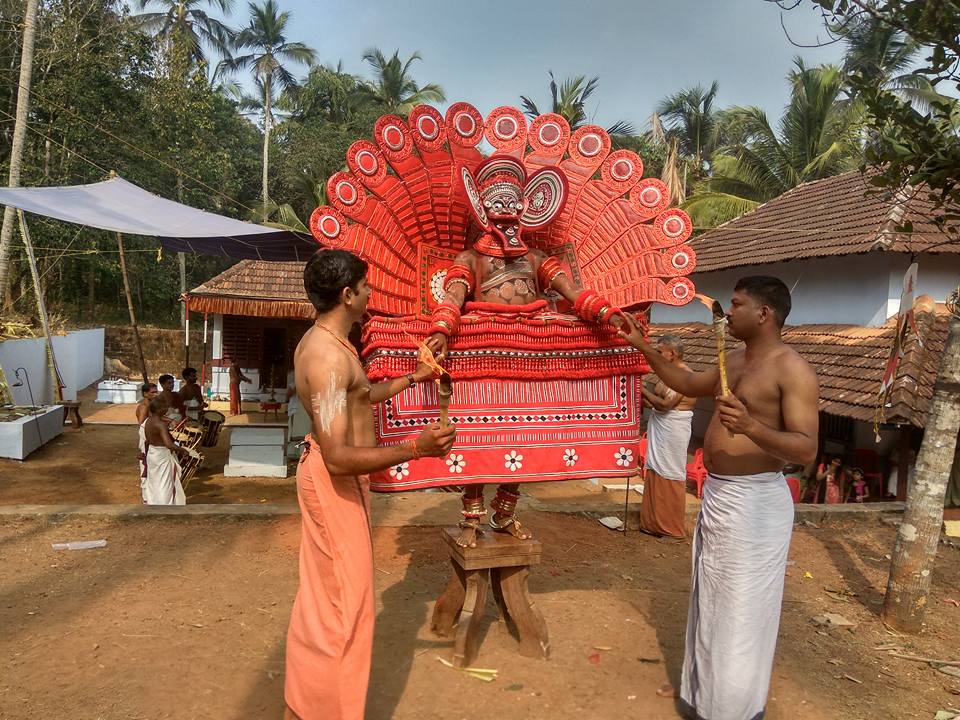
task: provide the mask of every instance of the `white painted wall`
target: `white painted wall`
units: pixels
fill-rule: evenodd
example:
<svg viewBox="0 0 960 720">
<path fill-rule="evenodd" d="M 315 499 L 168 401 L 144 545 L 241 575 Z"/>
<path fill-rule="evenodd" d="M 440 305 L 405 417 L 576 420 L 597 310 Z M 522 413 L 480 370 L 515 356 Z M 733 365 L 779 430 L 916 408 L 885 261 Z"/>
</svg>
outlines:
<svg viewBox="0 0 960 720">
<path fill-rule="evenodd" d="M 76 401 L 77 392 L 100 379 L 104 373 L 104 346 L 105 332 L 103 328 L 97 328 L 70 332 L 64 336 L 56 336 L 52 337 L 54 349 L 64 388 L 64 400 Z"/>
<path fill-rule="evenodd" d="M 219 360 L 223 358 L 223 314 L 214 314 L 212 317 L 212 360 Z"/>
<path fill-rule="evenodd" d="M 698 291 L 721 301 L 726 306 L 736 281 L 741 277 L 760 274 L 773 275 L 783 280 L 792 290 L 793 309 L 788 319 L 789 325 L 833 323 L 869 326 L 879 326 L 898 311 L 903 276 L 909 264 L 909 255 L 876 252 L 863 255 L 808 259 L 757 266 L 749 266 L 703 274 L 695 273 L 693 279 Z M 960 282 L 960 257 L 952 255 L 929 255 L 919 258 L 918 294 L 927 294 L 941 303 Z M 677 308 L 654 304 L 650 320 L 655 323 L 708 322 L 708 311 L 698 302 Z"/>
<path fill-rule="evenodd" d="M 53 336 L 54 351 L 64 385 L 63 394 L 65 400 L 76 400 L 78 391 L 98 380 L 103 375 L 104 355 L 104 328 L 72 331 L 63 336 Z M 19 367 L 26 368 L 35 401 L 41 404 L 53 402 L 54 394 L 49 372 L 47 368 L 45 342 L 43 338 L 7 340 L 0 342 L 0 364 L 11 386 L 16 381 L 15 370 Z M 22 405 L 30 404 L 27 382 L 23 386 L 11 388 L 16 403 Z"/>
</svg>

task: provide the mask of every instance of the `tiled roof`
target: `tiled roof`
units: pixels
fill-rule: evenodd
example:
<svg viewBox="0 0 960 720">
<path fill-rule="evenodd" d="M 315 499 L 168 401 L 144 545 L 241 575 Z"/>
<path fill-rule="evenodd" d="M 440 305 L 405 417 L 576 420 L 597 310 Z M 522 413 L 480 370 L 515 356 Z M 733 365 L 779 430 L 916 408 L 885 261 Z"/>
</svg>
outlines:
<svg viewBox="0 0 960 720">
<path fill-rule="evenodd" d="M 184 295 L 191 311 L 270 317 L 282 317 L 312 319 L 316 313 L 306 296 L 303 285 L 304 262 L 275 262 L 243 260 Z"/>
<path fill-rule="evenodd" d="M 818 376 L 820 384 L 820 411 L 872 423 L 876 415 L 879 389 L 895 334 L 895 317 L 882 327 L 865 327 L 845 325 L 811 325 L 789 326 L 784 329 L 783 339 L 811 364 Z M 947 332 L 949 316 L 945 312 L 929 313 L 917 313 L 918 330 L 925 339 L 922 348 L 911 334 L 881 421 L 923 425 L 932 395 L 932 391 Z M 670 332 L 678 334 L 685 343 L 685 360 L 694 370 L 704 370 L 716 364 L 716 341 L 713 326 L 696 323 L 681 325 L 658 324 L 649 326 L 651 338 Z M 728 349 L 740 344 L 727 336 Z"/>
<path fill-rule="evenodd" d="M 936 245 L 935 252 L 960 253 L 960 245 L 953 243 L 939 245 L 948 239 L 930 220 L 931 205 L 924 190 L 885 200 L 878 194 L 865 195 L 869 185 L 857 170 L 837 176 L 802 184 L 745 214 L 695 238 L 690 243 L 697 255 L 697 274 L 735 267 L 780 262 L 794 259 L 857 254 L 880 250 L 907 253 L 925 250 Z M 896 233 L 895 228 L 907 221 L 913 223 L 911 234 Z"/>
</svg>

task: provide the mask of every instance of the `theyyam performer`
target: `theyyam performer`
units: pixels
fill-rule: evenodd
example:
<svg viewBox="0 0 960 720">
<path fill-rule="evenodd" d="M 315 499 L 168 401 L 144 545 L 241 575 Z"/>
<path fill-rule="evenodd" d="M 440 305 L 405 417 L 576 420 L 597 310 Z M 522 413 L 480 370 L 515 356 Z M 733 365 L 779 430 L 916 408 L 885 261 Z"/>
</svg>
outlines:
<svg viewBox="0 0 960 720">
<path fill-rule="evenodd" d="M 374 620 L 373 568 L 367 474 L 421 457 L 446 457 L 456 436 L 454 426 L 427 425 L 405 443 L 378 448 L 371 407 L 391 398 L 414 383 L 429 379 L 434 371 L 421 364 L 409 376 L 371 384 L 348 337 L 351 328 L 363 318 L 371 292 L 365 262 L 346 250 L 322 250 L 307 262 L 304 277 L 305 291 L 319 315 L 294 352 L 296 386 L 302 406 L 311 410 L 312 432 L 306 438 L 297 471 L 297 490 L 302 526 L 299 566 L 300 584 L 292 612 L 287 638 L 285 686 L 286 717 L 307 720 L 363 720 L 371 658 Z"/>
<path fill-rule="evenodd" d="M 684 211 L 669 208 L 669 193 L 658 179 L 642 179 L 643 160 L 630 150 L 613 150 L 606 131 L 590 124 L 572 132 L 562 116 L 541 114 L 530 124 L 516 107 L 498 107 L 484 119 L 472 104 L 455 102 L 443 116 L 431 106 L 416 106 L 406 120 L 390 114 L 376 122 L 373 141 L 358 141 L 348 149 L 347 171 L 333 175 L 326 186 L 330 206 L 319 207 L 311 217 L 311 231 L 322 245 L 355 250 L 369 263 L 373 318 L 364 327 L 364 358 L 370 379 L 400 378 L 414 370 L 425 340 L 455 382 L 449 417 L 457 426 L 458 446 L 446 457 L 399 462 L 370 476 L 372 490 L 391 491 L 455 485 L 464 487 L 460 544 L 474 545 L 486 513 L 481 486 L 490 482 L 499 486 L 488 522 L 494 530 L 527 537 L 515 514 L 519 484 L 533 481 L 628 477 L 637 471 L 641 375 L 648 368 L 641 355 L 617 336 L 623 308 L 641 308 L 654 301 L 678 305 L 693 299 L 693 286 L 685 276 L 695 268 L 695 255 L 684 243 L 693 228 Z M 402 447 L 418 429 L 437 421 L 439 397 L 434 383 L 418 383 L 376 408 L 376 432 L 379 443 Z M 485 159 L 476 147 L 485 137 L 495 152 Z"/>
<path fill-rule="evenodd" d="M 721 394 L 721 368 L 696 373 L 668 361 L 645 341 L 642 329 L 633 322 L 623 336 L 646 356 L 652 369 L 667 386 L 686 397 L 715 396 L 715 410 L 704 440 L 704 462 L 708 471 L 694 537 L 691 591 L 680 696 L 682 709 L 692 717 L 713 720 L 753 720 L 764 716 L 779 623 L 785 572 L 794 515 L 793 500 L 782 471 L 786 463 L 805 465 L 815 461 L 818 438 L 818 380 L 808 363 L 781 340 L 781 329 L 791 309 L 791 295 L 782 280 L 758 275 L 737 281 L 727 314 L 729 335 L 744 342 L 744 347 L 727 354 L 728 394 Z M 666 685 L 659 694 L 674 696 L 674 689 Z"/>
</svg>

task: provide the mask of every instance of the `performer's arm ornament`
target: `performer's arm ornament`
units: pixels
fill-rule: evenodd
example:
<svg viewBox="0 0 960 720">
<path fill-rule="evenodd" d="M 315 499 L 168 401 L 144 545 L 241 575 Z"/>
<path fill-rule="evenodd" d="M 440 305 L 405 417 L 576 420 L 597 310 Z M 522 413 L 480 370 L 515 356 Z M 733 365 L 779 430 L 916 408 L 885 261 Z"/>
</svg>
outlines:
<svg viewBox="0 0 960 720">
<path fill-rule="evenodd" d="M 614 315 L 621 313 L 620 309 L 592 289 L 588 289 L 581 292 L 574 305 L 574 311 L 578 317 L 587 322 L 602 323 L 607 322 Z"/>
<path fill-rule="evenodd" d="M 459 262 L 454 264 L 448 269 L 443 286 L 445 291 L 449 292 L 452 285 L 456 284 L 460 284 L 465 288 L 464 297 L 470 296 L 474 289 L 475 285 L 475 276 L 473 270 L 468 266 Z"/>
<path fill-rule="evenodd" d="M 555 279 L 560 275 L 566 275 L 565 271 L 561 263 L 554 257 L 549 257 L 542 262 L 538 270 L 538 281 L 541 288 L 551 288 Z"/>
<path fill-rule="evenodd" d="M 460 308 L 453 303 L 445 300 L 433 310 L 431 318 L 432 322 L 430 330 L 430 334 L 439 333 L 449 337 L 456 334 L 459 330 L 460 324 Z"/>
</svg>

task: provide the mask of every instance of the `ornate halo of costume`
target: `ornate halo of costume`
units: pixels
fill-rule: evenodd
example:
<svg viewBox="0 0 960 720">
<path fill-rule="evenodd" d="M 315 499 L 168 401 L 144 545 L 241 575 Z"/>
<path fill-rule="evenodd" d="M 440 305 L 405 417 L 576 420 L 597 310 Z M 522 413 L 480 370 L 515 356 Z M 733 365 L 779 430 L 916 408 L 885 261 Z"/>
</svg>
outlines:
<svg viewBox="0 0 960 720">
<path fill-rule="evenodd" d="M 326 187 L 330 204 L 315 209 L 309 225 L 320 245 L 354 250 L 369 263 L 368 281 L 374 290 L 369 306 L 374 315 L 364 330 L 364 359 L 371 381 L 402 376 L 415 370 L 419 343 L 434 332 L 448 336 L 446 369 L 456 382 L 449 415 L 457 427 L 457 442 L 448 458 L 422 458 L 370 476 L 373 491 L 392 491 L 441 486 L 633 476 L 637 469 L 642 373 L 648 370 L 641 354 L 622 341 L 608 321 L 622 309 L 642 308 L 653 302 L 682 306 L 695 296 L 688 277 L 697 263 L 693 250 L 685 244 L 693 228 L 685 212 L 669 207 L 669 191 L 659 179 L 643 178 L 642 158 L 629 150 L 613 150 L 606 131 L 590 124 L 572 132 L 562 116 L 547 113 L 528 123 L 522 112 L 512 107 L 495 108 L 485 120 L 471 104 L 459 102 L 442 114 L 428 105 L 414 108 L 407 119 L 387 114 L 376 122 L 373 141 L 359 140 L 347 152 L 348 171 L 332 175 Z M 374 409 L 379 444 L 405 443 L 439 417 L 437 387 L 421 382 Z M 561 275 L 583 290 L 574 301 L 555 290 Z M 466 301 L 462 306 L 447 299 L 447 292 L 459 284 Z M 496 151 L 485 159 L 476 147 L 484 137 Z"/>
</svg>

